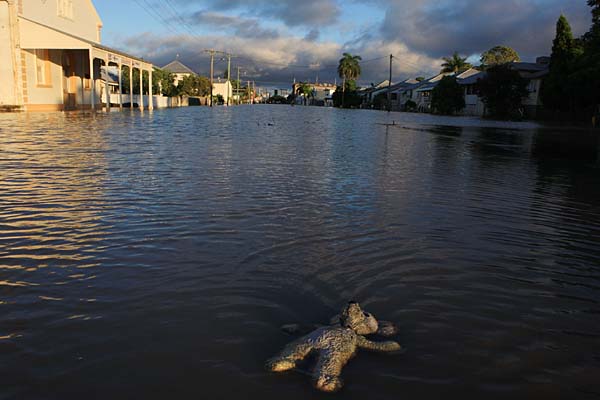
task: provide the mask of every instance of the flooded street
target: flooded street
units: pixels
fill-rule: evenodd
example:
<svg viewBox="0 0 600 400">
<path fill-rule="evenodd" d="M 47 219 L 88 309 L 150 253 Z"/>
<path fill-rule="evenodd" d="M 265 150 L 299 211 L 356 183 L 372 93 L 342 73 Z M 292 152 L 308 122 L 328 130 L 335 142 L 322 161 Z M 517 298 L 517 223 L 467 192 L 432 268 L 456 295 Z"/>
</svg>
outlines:
<svg viewBox="0 0 600 400">
<path fill-rule="evenodd" d="M 325 398 L 311 388 L 309 377 L 296 373 L 272 376 L 262 365 L 292 339 L 279 328 L 288 323 L 325 323 L 351 298 L 382 319 L 394 321 L 401 329 L 397 339 L 407 350 L 399 355 L 360 353 L 344 370 L 345 389 L 332 399 L 425 399 L 452 398 L 519 399 L 597 399 L 600 394 L 600 175 L 598 136 L 582 131 L 556 131 L 527 123 L 502 123 L 424 115 L 287 106 L 246 106 L 225 108 L 195 108 L 103 114 L 0 114 L 0 399 L 288 399 Z"/>
</svg>

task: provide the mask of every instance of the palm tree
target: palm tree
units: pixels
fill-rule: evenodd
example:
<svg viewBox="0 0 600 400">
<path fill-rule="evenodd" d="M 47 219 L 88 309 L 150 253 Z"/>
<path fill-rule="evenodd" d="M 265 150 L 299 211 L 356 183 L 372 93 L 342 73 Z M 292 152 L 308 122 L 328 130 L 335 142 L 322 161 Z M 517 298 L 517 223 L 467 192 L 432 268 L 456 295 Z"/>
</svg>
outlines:
<svg viewBox="0 0 600 400">
<path fill-rule="evenodd" d="M 346 106 L 345 105 L 345 98 L 346 80 L 357 80 L 361 73 L 360 61 L 363 59 L 359 56 L 354 56 L 349 53 L 344 53 L 342 58 L 339 62 L 338 71 L 339 76 L 343 79 L 342 102 L 342 107 Z"/>
<path fill-rule="evenodd" d="M 304 95 L 304 105 L 307 105 L 308 101 L 309 98 L 313 97 L 313 87 L 307 83 L 302 83 L 297 90 L 297 94 L 302 95 Z"/>
<path fill-rule="evenodd" d="M 463 72 L 473 67 L 470 63 L 466 62 L 467 58 L 462 58 L 456 51 L 452 57 L 444 57 L 442 58 L 445 62 L 441 65 L 443 68 L 441 72 L 444 73 L 458 73 Z"/>
</svg>

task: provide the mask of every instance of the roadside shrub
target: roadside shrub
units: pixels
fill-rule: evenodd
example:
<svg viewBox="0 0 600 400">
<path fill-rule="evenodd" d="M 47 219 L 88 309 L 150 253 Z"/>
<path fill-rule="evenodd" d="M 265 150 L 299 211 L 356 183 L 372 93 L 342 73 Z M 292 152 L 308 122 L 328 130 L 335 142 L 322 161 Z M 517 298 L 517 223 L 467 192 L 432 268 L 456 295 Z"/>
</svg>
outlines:
<svg viewBox="0 0 600 400">
<path fill-rule="evenodd" d="M 432 91 L 432 100 L 431 105 L 434 112 L 444 115 L 452 115 L 464 109 L 466 107 L 463 88 L 459 84 L 455 76 L 445 76 Z"/>
</svg>

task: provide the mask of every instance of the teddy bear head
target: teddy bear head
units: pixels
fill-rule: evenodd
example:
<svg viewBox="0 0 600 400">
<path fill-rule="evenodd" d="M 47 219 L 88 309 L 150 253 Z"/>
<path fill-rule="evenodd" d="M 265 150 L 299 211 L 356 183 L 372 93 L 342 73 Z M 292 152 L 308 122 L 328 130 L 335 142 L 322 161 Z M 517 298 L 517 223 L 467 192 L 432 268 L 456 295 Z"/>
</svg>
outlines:
<svg viewBox="0 0 600 400">
<path fill-rule="evenodd" d="M 351 300 L 343 310 L 340 317 L 340 322 L 342 326 L 352 329 L 359 335 L 368 335 L 376 333 L 378 330 L 378 321 L 369 313 L 363 311 L 358 303 Z"/>
</svg>

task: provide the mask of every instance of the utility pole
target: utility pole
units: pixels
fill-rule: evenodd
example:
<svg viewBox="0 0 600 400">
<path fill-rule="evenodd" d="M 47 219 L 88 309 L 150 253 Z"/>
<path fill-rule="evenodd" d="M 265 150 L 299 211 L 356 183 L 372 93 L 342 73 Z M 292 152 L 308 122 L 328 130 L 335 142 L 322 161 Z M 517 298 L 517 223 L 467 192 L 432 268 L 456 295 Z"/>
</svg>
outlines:
<svg viewBox="0 0 600 400">
<path fill-rule="evenodd" d="M 228 94 L 227 103 L 228 107 L 231 103 L 232 92 L 231 94 L 230 92 L 230 87 L 232 91 L 233 90 L 233 86 L 231 83 L 232 79 L 231 74 L 231 59 L 236 57 L 232 55 L 232 54 L 224 52 L 216 52 L 222 54 L 227 58 L 227 80 L 229 83 L 227 87 Z"/>
<path fill-rule="evenodd" d="M 236 84 L 237 88 L 237 102 L 238 106 L 241 102 L 240 87 L 240 68 L 238 65 L 237 70 L 237 80 Z"/>
<path fill-rule="evenodd" d="M 391 91 L 392 79 L 393 59 L 394 58 L 393 54 L 390 54 L 390 59 L 389 78 L 388 89 L 387 98 L 388 108 L 388 112 L 391 112 L 392 105 L 391 102 Z"/>
<path fill-rule="evenodd" d="M 210 107 L 213 107 L 213 92 L 214 72 L 214 55 L 218 52 L 213 49 L 209 49 L 211 50 L 205 50 L 206 53 L 210 54 L 211 59 L 210 64 L 210 97 L 209 101 L 210 103 Z"/>
<path fill-rule="evenodd" d="M 229 107 L 230 103 L 231 95 L 230 96 L 229 89 L 231 86 L 230 81 L 231 83 L 231 54 L 228 53 L 227 55 L 228 63 L 227 78 L 229 82 L 228 87 L 228 95 L 227 104 Z"/>
</svg>

